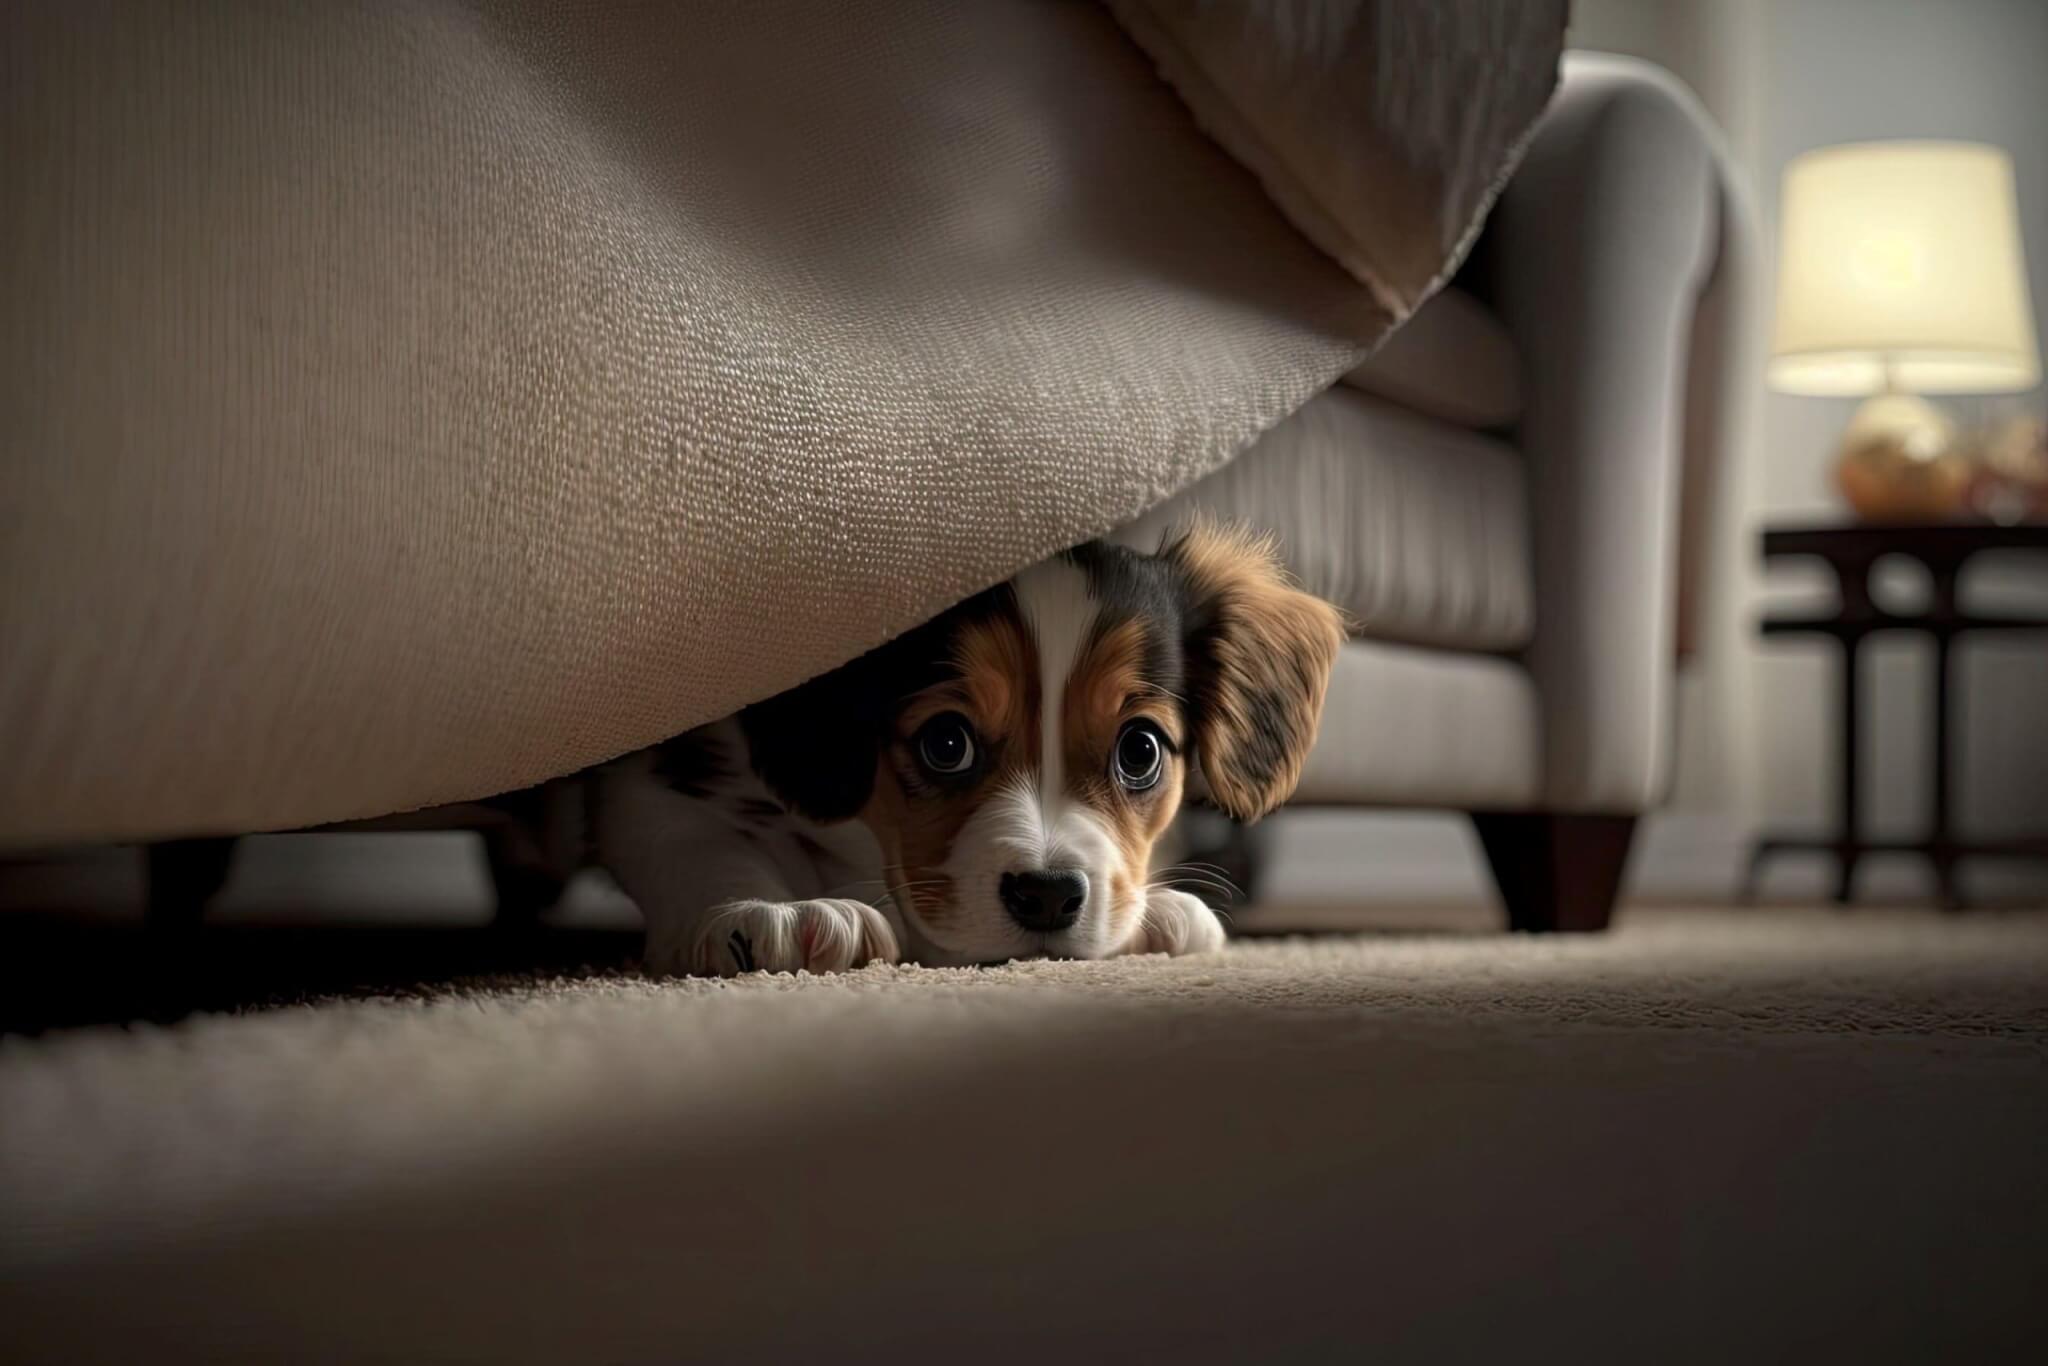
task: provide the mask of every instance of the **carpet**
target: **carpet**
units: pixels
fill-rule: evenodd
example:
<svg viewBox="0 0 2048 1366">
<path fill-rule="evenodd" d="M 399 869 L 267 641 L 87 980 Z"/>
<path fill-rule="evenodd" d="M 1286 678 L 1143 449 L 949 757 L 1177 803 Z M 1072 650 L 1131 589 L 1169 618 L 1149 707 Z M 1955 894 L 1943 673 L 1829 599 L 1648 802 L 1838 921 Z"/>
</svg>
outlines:
<svg viewBox="0 0 2048 1366">
<path fill-rule="evenodd" d="M 654 983 L 617 970 L 491 977 L 158 1026 L 69 1030 L 0 1042 L 0 1355 L 9 1361 L 1049 1360 L 1471 1360 L 1991 1359 L 2038 1353 L 2047 1269 L 2048 919 L 2036 914 L 1636 911 L 1601 938 L 1536 939 L 1454 934 L 1245 940 L 1211 959 L 1019 964 L 981 971 L 875 967 L 842 977 Z"/>
</svg>

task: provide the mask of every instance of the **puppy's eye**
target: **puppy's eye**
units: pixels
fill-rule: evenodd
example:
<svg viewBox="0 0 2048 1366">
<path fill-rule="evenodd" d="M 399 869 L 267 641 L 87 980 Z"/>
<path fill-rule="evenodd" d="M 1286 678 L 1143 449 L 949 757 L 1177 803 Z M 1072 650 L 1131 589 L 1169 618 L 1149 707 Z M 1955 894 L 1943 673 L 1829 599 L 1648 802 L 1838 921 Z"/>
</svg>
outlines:
<svg viewBox="0 0 2048 1366">
<path fill-rule="evenodd" d="M 1164 769 L 1165 742 L 1157 726 L 1148 721 L 1135 721 L 1124 727 L 1117 739 L 1113 763 L 1116 778 L 1121 785 L 1130 791 L 1141 791 L 1151 788 L 1159 781 Z"/>
<path fill-rule="evenodd" d="M 921 763 L 935 774 L 958 775 L 972 767 L 978 754 L 973 729 L 961 715 L 948 712 L 933 718 L 918 729 L 915 741 L 917 754 Z"/>
</svg>

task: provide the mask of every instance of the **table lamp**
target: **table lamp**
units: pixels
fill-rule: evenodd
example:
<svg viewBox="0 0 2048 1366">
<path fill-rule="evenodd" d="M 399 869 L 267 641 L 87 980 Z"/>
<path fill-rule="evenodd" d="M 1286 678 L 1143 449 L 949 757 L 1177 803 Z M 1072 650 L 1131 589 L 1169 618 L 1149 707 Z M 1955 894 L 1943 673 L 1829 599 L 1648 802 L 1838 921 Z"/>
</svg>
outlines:
<svg viewBox="0 0 2048 1366">
<path fill-rule="evenodd" d="M 1773 388 L 1798 395 L 1869 396 L 1846 428 L 1836 466 L 1836 478 L 1851 505 L 1868 519 L 1940 516 L 1956 507 L 1969 471 L 1951 454 L 1952 426 L 1921 394 L 2014 392 L 2034 386 L 2040 372 L 2009 156 L 1995 147 L 1948 140 L 1854 143 L 1819 149 L 1792 160 L 1784 175 L 1775 331 L 1768 375 Z"/>
</svg>

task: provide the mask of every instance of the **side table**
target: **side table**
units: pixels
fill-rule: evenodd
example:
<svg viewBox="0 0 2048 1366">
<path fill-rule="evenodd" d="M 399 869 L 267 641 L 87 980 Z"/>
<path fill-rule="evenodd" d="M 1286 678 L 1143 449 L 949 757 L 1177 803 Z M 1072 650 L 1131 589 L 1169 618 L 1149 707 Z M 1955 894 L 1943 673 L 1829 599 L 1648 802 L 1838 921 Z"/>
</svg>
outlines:
<svg viewBox="0 0 2048 1366">
<path fill-rule="evenodd" d="M 1869 524 L 1768 528 L 1760 538 L 1764 560 L 1801 557 L 1825 560 L 1836 576 L 1840 594 L 1834 610 L 1810 615 L 1766 615 L 1759 625 L 1763 637 L 1808 633 L 1833 639 L 1841 647 L 1838 824 L 1833 833 L 1820 835 L 1766 834 L 1753 847 L 1744 894 L 1753 896 L 1765 861 L 1784 852 L 1817 852 L 1835 856 L 1840 870 L 1834 900 L 1845 904 L 1851 899 L 1857 865 L 1869 853 L 1907 853 L 1932 862 L 1946 906 L 1960 905 L 1954 869 L 1964 858 L 2048 859 L 2048 834 L 1998 841 L 1967 841 L 1956 837 L 1950 820 L 1961 704 L 1952 682 L 1952 645 L 1964 633 L 2048 630 L 2048 617 L 1964 613 L 1957 604 L 1957 580 L 1967 560 L 1986 550 L 2048 550 L 2048 525 L 1953 524 Z M 1859 750 L 1861 699 L 1858 659 L 1863 640 L 1879 631 L 1924 632 L 1935 643 L 1935 680 L 1931 708 L 1933 766 L 1929 831 L 1920 840 L 1877 840 L 1864 837 L 1860 821 Z M 1924 564 L 1932 579 L 1932 596 L 1924 612 L 1898 614 L 1874 603 L 1868 577 L 1877 559 L 1895 554 Z"/>
</svg>

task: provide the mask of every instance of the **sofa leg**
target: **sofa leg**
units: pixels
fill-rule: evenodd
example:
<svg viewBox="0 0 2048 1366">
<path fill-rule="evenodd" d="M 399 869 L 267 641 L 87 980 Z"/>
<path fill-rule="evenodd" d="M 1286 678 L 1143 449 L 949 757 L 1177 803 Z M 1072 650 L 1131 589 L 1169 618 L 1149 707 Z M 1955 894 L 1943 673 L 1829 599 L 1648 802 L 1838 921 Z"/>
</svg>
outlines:
<svg viewBox="0 0 2048 1366">
<path fill-rule="evenodd" d="M 565 892 L 567 879 L 548 864 L 531 834 L 523 828 L 509 825 L 482 830 L 484 851 L 495 898 L 494 927 L 513 931 L 535 928 L 545 913 L 555 907 Z"/>
<path fill-rule="evenodd" d="M 175 933 L 191 930 L 201 924 L 207 905 L 226 882 L 238 840 L 234 837 L 200 837 L 159 842 L 146 846 L 146 924 L 157 930 Z"/>
<path fill-rule="evenodd" d="M 1563 814 L 1536 812 L 1484 812 L 1471 815 L 1508 913 L 1510 929 L 1527 932 L 1593 932 L 1607 928 L 1618 893 L 1636 822 L 1634 815 Z"/>
</svg>

